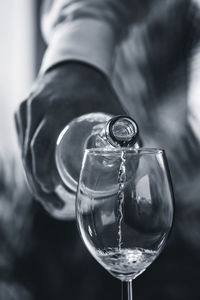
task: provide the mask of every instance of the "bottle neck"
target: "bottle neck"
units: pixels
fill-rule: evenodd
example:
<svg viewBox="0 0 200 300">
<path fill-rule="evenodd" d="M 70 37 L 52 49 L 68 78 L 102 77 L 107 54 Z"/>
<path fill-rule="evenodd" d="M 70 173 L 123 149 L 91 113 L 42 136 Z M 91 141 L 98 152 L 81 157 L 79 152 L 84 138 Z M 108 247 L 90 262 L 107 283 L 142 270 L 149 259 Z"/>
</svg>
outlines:
<svg viewBox="0 0 200 300">
<path fill-rule="evenodd" d="M 127 116 L 118 116 L 111 118 L 107 123 L 105 129 L 106 138 L 111 145 L 115 147 L 130 147 L 136 144 L 138 140 L 139 135 L 139 131 L 137 123 L 131 118 Z"/>
</svg>

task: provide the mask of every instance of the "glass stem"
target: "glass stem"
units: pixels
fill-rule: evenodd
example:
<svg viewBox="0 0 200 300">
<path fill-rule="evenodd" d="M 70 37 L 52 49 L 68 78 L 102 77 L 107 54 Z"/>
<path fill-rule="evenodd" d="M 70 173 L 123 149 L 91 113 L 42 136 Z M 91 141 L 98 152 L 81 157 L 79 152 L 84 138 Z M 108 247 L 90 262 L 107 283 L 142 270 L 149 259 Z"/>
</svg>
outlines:
<svg viewBox="0 0 200 300">
<path fill-rule="evenodd" d="M 132 293 L 132 280 L 128 280 L 130 281 L 122 281 L 121 284 L 121 296 L 122 294 L 121 300 L 133 300 Z"/>
</svg>

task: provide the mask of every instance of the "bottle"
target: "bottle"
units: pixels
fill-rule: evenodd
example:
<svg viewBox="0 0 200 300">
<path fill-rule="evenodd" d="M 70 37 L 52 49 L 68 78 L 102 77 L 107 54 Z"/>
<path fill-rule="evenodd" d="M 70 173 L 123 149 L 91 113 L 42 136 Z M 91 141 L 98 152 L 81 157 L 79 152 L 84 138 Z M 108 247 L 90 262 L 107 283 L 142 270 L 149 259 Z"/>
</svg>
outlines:
<svg viewBox="0 0 200 300">
<path fill-rule="evenodd" d="M 62 182 L 56 187 L 55 192 L 66 204 L 66 200 L 68 204 L 59 217 L 60 218 L 65 217 L 66 213 L 69 216 L 74 214 L 74 208 L 75 198 L 78 181 L 83 155 L 85 149 L 86 149 L 99 147 L 97 148 L 128 147 L 132 147 L 139 148 L 139 144 L 138 140 L 139 132 L 136 122 L 131 118 L 127 116 L 114 116 L 103 113 L 89 113 L 74 119 L 63 129 L 59 136 L 56 144 L 55 159 L 58 172 Z"/>
</svg>

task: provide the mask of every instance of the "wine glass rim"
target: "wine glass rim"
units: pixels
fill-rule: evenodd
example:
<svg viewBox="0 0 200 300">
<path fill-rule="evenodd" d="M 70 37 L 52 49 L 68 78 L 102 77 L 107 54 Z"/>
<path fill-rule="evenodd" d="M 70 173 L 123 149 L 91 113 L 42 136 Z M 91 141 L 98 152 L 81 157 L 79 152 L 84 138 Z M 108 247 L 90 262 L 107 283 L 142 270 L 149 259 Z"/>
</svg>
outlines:
<svg viewBox="0 0 200 300">
<path fill-rule="evenodd" d="M 105 147 L 103 148 L 95 148 L 85 149 L 85 153 L 90 154 L 97 154 L 97 155 L 102 153 L 107 154 L 121 153 L 123 151 L 127 154 L 135 155 L 152 154 L 154 155 L 163 154 L 165 153 L 165 150 L 160 148 L 146 148 L 140 147 L 142 148 L 124 147 L 120 147 L 116 148 L 112 147 L 112 148 Z"/>
</svg>

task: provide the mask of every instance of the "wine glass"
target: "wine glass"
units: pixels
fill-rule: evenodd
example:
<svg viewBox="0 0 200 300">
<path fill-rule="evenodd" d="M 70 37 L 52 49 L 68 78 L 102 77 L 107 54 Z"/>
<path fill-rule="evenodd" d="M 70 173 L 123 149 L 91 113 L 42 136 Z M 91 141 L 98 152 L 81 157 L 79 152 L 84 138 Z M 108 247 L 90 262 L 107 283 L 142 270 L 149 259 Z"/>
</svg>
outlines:
<svg viewBox="0 0 200 300">
<path fill-rule="evenodd" d="M 78 187 L 76 205 L 76 215 L 78 227 L 82 238 L 88 250 L 99 263 L 111 274 L 122 281 L 122 300 L 132 300 L 132 280 L 142 273 L 158 256 L 165 245 L 171 229 L 173 221 L 174 202 L 171 181 L 167 161 L 164 150 L 158 149 L 144 149 L 123 148 L 105 149 L 89 149 L 85 151 Z"/>
</svg>

